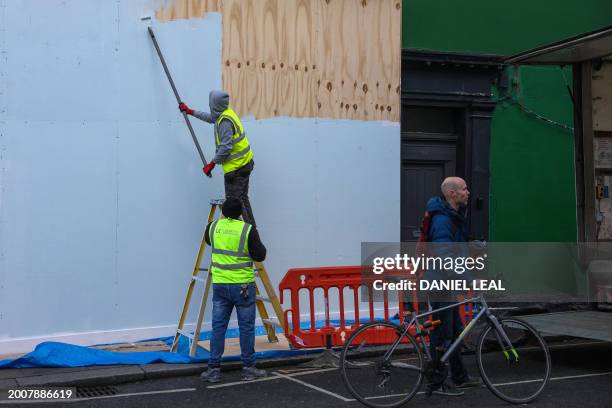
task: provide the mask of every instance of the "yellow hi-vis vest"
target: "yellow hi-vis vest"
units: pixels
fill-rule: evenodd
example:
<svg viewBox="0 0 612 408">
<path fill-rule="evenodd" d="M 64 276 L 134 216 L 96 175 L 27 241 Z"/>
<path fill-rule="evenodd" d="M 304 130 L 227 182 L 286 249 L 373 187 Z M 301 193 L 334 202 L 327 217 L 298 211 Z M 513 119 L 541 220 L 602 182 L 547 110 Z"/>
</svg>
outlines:
<svg viewBox="0 0 612 408">
<path fill-rule="evenodd" d="M 212 256 L 211 271 L 213 279 L 213 283 L 249 283 L 255 281 L 253 266 L 253 262 L 248 252 L 248 239 L 252 226 L 240 220 L 228 218 L 222 218 L 213 222 L 209 230 L 209 234 L 212 250 Z"/>
<path fill-rule="evenodd" d="M 233 141 L 233 147 L 229 155 L 223 163 L 224 174 L 235 170 L 247 164 L 254 156 L 240 120 L 234 111 L 230 108 L 229 108 L 222 112 L 218 119 L 217 123 L 215 139 L 216 147 L 220 144 L 218 131 L 220 124 L 223 119 L 229 120 L 232 124 L 234 130 Z"/>
</svg>

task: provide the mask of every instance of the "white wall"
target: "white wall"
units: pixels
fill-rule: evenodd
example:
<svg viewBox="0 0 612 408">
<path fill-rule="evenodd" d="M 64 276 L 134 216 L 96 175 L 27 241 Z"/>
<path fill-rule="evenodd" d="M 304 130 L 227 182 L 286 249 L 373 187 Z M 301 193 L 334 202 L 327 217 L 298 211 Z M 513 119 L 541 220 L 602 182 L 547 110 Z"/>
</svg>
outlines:
<svg viewBox="0 0 612 408">
<path fill-rule="evenodd" d="M 35 343 L 50 338 L 84 344 L 128 340 L 172 334 L 179 314 L 211 200 L 223 195 L 222 169 L 215 169 L 212 181 L 201 174 L 201 164 L 156 55 L 141 17 L 151 15 L 160 2 L 149 0 L 0 0 L 0 354 L 28 350 Z M 258 121 L 244 117 L 244 124 L 255 154 L 255 168 L 251 180 L 251 201 L 269 257 L 266 264 L 276 285 L 289 267 L 359 264 L 361 241 L 399 241 L 400 136 L 398 123 L 279 118 Z M 183 99 L 198 108 L 206 109 L 209 90 L 221 87 L 221 15 L 212 12 L 204 19 L 152 24 Z M 209 159 L 214 149 L 211 126 L 194 119 L 193 125 Z"/>
</svg>

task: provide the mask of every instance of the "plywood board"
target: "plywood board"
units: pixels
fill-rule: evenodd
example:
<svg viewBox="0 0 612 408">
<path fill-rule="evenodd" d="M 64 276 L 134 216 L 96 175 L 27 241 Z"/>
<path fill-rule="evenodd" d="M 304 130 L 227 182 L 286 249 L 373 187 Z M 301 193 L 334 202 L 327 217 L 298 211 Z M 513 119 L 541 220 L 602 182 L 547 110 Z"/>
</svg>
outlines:
<svg viewBox="0 0 612 408">
<path fill-rule="evenodd" d="M 200 18 L 204 17 L 207 12 L 219 12 L 222 0 L 174 0 L 167 2 L 155 12 L 155 18 L 160 21 L 167 21 L 179 19 Z"/>
<path fill-rule="evenodd" d="M 124 343 L 105 345 L 92 347 L 97 349 L 110 351 L 117 352 L 144 352 L 165 351 L 169 351 L 170 347 L 165 343 L 161 341 L 151 341 L 149 342 Z"/>
<path fill-rule="evenodd" d="M 288 350 L 290 349 L 288 340 L 281 334 L 277 334 L 278 340 L 280 341 L 273 343 L 269 342 L 266 335 L 255 337 L 255 351 L 258 352 L 269 351 Z M 224 355 L 240 355 L 240 349 L 239 338 L 225 338 L 225 344 Z M 210 341 L 208 340 L 198 342 L 199 346 L 207 350 L 210 350 Z"/>
<path fill-rule="evenodd" d="M 399 2 L 382 0 L 332 0 L 321 2 L 321 38 L 319 42 L 319 59 L 322 63 L 321 84 L 318 88 L 319 101 L 321 105 L 320 116 L 338 118 L 370 120 L 384 120 L 399 121 L 400 79 L 400 41 L 401 8 Z"/>
<path fill-rule="evenodd" d="M 401 22 L 401 2 L 397 0 L 224 0 L 215 1 L 177 0 L 156 12 L 156 16 L 163 21 L 179 18 L 196 18 L 209 11 L 221 11 L 223 24 L 222 65 L 222 86 L 230 95 L 230 103 L 239 115 L 253 115 L 259 119 L 280 116 L 334 118 L 339 119 L 399 121 L 400 110 Z"/>
</svg>

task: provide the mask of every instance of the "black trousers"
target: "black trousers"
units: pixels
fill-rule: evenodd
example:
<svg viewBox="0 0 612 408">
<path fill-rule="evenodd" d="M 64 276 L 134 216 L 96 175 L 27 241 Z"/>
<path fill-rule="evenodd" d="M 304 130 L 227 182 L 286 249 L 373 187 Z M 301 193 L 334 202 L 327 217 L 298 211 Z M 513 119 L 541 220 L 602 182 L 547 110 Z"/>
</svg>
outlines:
<svg viewBox="0 0 612 408">
<path fill-rule="evenodd" d="M 233 197 L 240 199 L 243 206 L 243 221 L 250 224 L 254 227 L 256 227 L 255 219 L 253 214 L 248 195 L 249 183 L 249 179 L 254 166 L 253 160 L 242 167 L 234 171 L 225 174 L 224 178 L 225 184 L 225 194 L 226 198 Z"/>
<path fill-rule="evenodd" d="M 430 338 L 430 351 L 434 360 L 441 358 L 444 353 L 463 330 L 463 325 L 459 313 L 459 309 L 456 307 L 438 312 L 432 315 L 433 320 L 441 320 L 441 325 L 432 331 Z M 450 374 L 453 382 L 458 383 L 464 382 L 468 375 L 462 360 L 461 351 L 461 346 L 458 346 L 449 358 Z M 444 307 L 453 304 L 448 302 L 434 302 L 431 303 L 433 309 Z"/>
</svg>

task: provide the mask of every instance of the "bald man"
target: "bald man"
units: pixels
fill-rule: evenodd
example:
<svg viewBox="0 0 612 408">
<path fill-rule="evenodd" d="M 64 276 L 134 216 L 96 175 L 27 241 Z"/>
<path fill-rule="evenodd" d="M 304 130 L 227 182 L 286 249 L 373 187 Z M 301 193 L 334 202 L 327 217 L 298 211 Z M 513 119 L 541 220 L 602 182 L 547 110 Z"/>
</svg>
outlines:
<svg viewBox="0 0 612 408">
<path fill-rule="evenodd" d="M 466 242 L 467 233 L 463 209 L 467 206 L 470 194 L 466 182 L 460 177 L 448 177 L 442 182 L 441 187 L 442 197 L 432 197 L 428 202 L 426 208 L 432 217 L 427 241 L 437 243 L 439 245 L 432 245 L 432 256 L 462 256 L 456 252 L 461 249 L 453 245 L 446 245 L 442 243 L 457 243 Z M 460 334 L 463 328 L 458 308 L 452 308 L 433 314 L 433 320 L 441 320 L 442 324 L 433 331 L 430 337 L 430 351 L 434 360 L 440 358 L 444 352 Z M 450 370 L 450 378 L 438 389 L 433 391 L 434 394 L 449 396 L 459 396 L 464 394 L 462 388 L 478 386 L 481 382 L 470 377 L 463 363 L 459 347 L 451 356 L 449 360 Z M 434 280 L 460 278 L 470 278 L 466 277 L 447 275 L 441 270 L 433 270 L 429 269 L 425 271 L 424 280 Z M 442 308 L 450 303 L 442 301 L 431 301 L 432 309 Z"/>
<path fill-rule="evenodd" d="M 470 194 L 466 182 L 462 178 L 458 177 L 448 177 L 441 183 L 441 190 L 443 195 L 445 199 L 452 208 L 456 211 L 463 207 L 467 206 L 468 200 Z"/>
</svg>

